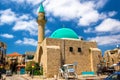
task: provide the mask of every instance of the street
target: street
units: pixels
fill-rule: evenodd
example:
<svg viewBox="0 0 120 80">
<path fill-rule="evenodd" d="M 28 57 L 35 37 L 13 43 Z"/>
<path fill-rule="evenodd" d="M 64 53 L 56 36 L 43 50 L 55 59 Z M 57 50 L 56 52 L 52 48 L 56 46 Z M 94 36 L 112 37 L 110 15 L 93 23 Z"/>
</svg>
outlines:
<svg viewBox="0 0 120 80">
<path fill-rule="evenodd" d="M 27 79 L 22 76 L 18 75 L 15 75 L 11 76 L 6 76 L 6 80 L 29 80 Z"/>
</svg>

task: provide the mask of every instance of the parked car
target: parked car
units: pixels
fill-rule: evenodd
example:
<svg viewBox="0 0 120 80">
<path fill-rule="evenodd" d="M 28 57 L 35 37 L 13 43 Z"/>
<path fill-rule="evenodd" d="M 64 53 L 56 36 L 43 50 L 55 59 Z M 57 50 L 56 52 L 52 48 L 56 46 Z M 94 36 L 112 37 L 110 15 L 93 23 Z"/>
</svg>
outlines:
<svg viewBox="0 0 120 80">
<path fill-rule="evenodd" d="M 120 72 L 116 72 L 112 74 L 105 78 L 104 80 L 120 80 Z"/>
<path fill-rule="evenodd" d="M 12 76 L 12 74 L 11 70 L 7 70 L 6 72 L 6 76 Z"/>
</svg>

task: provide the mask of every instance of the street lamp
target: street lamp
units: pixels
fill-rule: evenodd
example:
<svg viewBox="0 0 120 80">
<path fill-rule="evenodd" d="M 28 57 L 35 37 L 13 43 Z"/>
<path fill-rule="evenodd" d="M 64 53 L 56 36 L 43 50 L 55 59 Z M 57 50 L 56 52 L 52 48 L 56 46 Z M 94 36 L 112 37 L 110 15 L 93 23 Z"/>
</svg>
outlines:
<svg viewBox="0 0 120 80">
<path fill-rule="evenodd" d="M 33 79 L 33 74 L 34 64 L 32 64 L 32 77 Z"/>
</svg>

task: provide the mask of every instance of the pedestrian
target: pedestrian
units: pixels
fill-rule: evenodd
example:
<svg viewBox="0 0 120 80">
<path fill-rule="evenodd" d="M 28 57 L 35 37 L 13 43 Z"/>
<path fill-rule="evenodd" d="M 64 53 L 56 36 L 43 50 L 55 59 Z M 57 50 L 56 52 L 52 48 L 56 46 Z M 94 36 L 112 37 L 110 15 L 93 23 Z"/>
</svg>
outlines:
<svg viewBox="0 0 120 80">
<path fill-rule="evenodd" d="M 30 71 L 30 77 L 32 75 L 32 71 Z"/>
</svg>

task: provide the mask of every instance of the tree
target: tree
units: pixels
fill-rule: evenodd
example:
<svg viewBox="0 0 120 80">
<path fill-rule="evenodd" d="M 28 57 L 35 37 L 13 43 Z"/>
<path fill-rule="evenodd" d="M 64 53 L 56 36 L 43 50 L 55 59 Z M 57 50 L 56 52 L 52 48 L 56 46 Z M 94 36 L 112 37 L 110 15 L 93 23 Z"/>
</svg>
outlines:
<svg viewBox="0 0 120 80">
<path fill-rule="evenodd" d="M 43 70 L 42 67 L 39 66 L 39 64 L 33 61 L 29 61 L 26 65 L 25 70 L 31 73 L 33 69 L 33 74 L 36 75 L 42 75 L 43 74 Z M 33 66 L 35 67 L 32 67 Z"/>
</svg>

